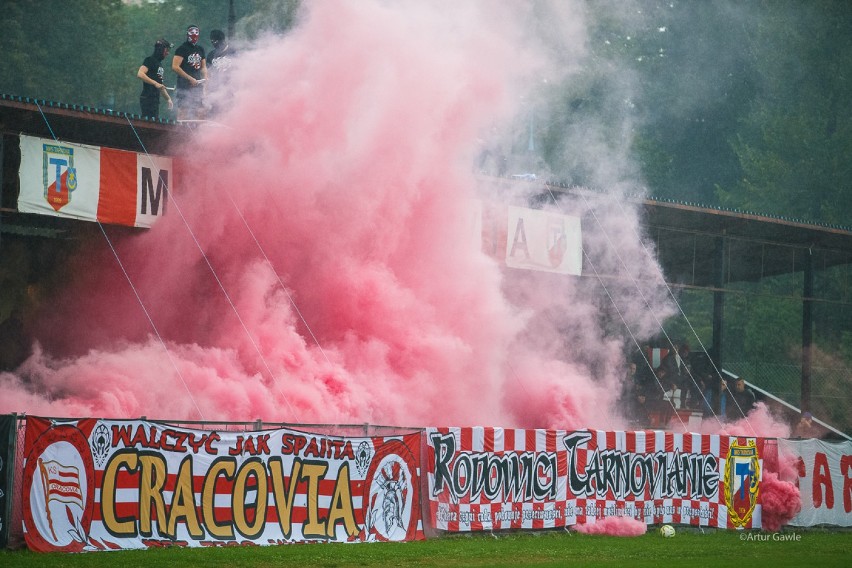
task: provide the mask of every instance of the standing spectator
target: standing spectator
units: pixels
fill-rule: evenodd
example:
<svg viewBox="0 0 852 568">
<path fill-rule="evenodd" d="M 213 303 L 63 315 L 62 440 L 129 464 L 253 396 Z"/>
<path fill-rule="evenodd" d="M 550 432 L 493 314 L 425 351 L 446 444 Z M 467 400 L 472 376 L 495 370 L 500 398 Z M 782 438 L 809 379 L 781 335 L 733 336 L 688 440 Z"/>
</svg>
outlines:
<svg viewBox="0 0 852 568">
<path fill-rule="evenodd" d="M 704 417 L 713 415 L 712 407 L 712 403 L 714 395 L 714 390 L 710 385 L 710 381 L 706 375 L 698 375 L 696 388 L 688 391 L 687 398 L 687 407 L 692 409 L 701 411 Z"/>
<path fill-rule="evenodd" d="M 631 361 L 627 365 L 626 371 L 621 385 L 620 400 L 625 401 L 630 401 L 633 394 L 639 386 L 637 374 L 636 364 Z"/>
<path fill-rule="evenodd" d="M 647 403 L 646 392 L 637 389 L 634 393 L 627 410 L 627 418 L 631 428 L 639 430 L 648 428 L 651 424 L 650 409 Z"/>
<path fill-rule="evenodd" d="M 719 411 L 718 416 L 725 420 L 727 420 L 729 413 L 728 406 L 733 406 L 733 404 L 730 400 L 731 396 L 727 380 L 721 378 L 719 385 Z"/>
<path fill-rule="evenodd" d="M 739 376 L 734 383 L 734 390 L 730 393 L 730 397 L 727 402 L 726 409 L 727 416 L 729 420 L 737 420 L 746 416 L 754 407 L 756 400 L 753 390 L 747 387 L 743 378 Z"/>
<path fill-rule="evenodd" d="M 681 395 L 681 389 L 678 385 L 677 382 L 672 380 L 669 384 L 668 390 L 666 390 L 663 396 L 663 401 L 670 403 L 675 410 L 679 410 L 682 404 Z"/>
<path fill-rule="evenodd" d="M 802 415 L 800 420 L 794 430 L 793 437 L 798 438 L 819 438 L 821 433 L 819 428 L 813 421 L 813 415 L 809 412 L 804 412 Z"/>
<path fill-rule="evenodd" d="M 197 44 L 200 34 L 200 28 L 194 24 L 187 28 L 187 40 L 176 49 L 172 62 L 172 70 L 177 74 L 176 95 L 178 111 L 178 120 L 197 119 L 203 118 L 203 84 L 207 78 L 207 73 L 205 49 Z"/>
<path fill-rule="evenodd" d="M 173 102 L 163 82 L 164 72 L 162 61 L 167 56 L 172 45 L 164 39 L 160 39 L 155 42 L 153 54 L 146 57 L 137 72 L 137 76 L 143 83 L 140 99 L 141 115 L 147 117 L 158 118 L 160 101 L 161 96 L 165 98 L 169 109 L 173 109 Z"/>
<path fill-rule="evenodd" d="M 679 387 L 683 388 L 688 387 L 691 383 L 689 360 L 690 348 L 687 342 L 679 342 L 675 349 L 669 352 L 661 362 L 661 366 L 665 366 L 667 371 L 667 375 L 669 379 L 677 382 Z"/>
<path fill-rule="evenodd" d="M 236 50 L 232 49 L 223 31 L 215 29 L 210 32 L 210 40 L 213 47 L 207 59 L 208 64 L 208 68 L 212 69 L 217 72 L 226 71 L 231 65 L 233 61 L 233 56 L 236 55 Z"/>
<path fill-rule="evenodd" d="M 215 113 L 222 109 L 222 100 L 230 90 L 228 83 L 229 77 L 229 70 L 233 67 L 236 50 L 231 47 L 225 34 L 220 29 L 213 29 L 210 34 L 210 40 L 213 47 L 207 59 L 207 65 L 211 82 L 208 90 L 211 100 L 211 109 Z"/>
</svg>

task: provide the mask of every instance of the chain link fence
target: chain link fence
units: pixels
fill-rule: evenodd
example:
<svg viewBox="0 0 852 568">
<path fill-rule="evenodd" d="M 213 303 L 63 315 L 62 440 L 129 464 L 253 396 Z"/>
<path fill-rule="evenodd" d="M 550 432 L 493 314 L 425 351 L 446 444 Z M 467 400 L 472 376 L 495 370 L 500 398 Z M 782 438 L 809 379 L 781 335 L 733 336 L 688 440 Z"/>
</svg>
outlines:
<svg viewBox="0 0 852 568">
<path fill-rule="evenodd" d="M 845 367 L 812 367 L 811 378 L 811 412 L 815 418 L 848 435 L 852 432 L 852 375 L 852 371 Z M 726 369 L 744 378 L 749 382 L 777 397 L 795 408 L 801 407 L 801 367 L 797 365 L 772 363 L 760 361 L 725 362 Z"/>
</svg>

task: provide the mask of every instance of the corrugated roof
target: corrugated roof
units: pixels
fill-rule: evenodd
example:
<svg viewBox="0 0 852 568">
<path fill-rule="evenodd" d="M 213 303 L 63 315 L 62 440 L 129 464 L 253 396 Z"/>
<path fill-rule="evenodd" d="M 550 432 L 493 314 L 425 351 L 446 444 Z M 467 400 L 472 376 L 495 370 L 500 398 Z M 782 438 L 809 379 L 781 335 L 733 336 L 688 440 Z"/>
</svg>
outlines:
<svg viewBox="0 0 852 568">
<path fill-rule="evenodd" d="M 91 107 L 17 96 L 0 94 L 0 132 L 13 135 L 24 134 L 50 139 L 135 151 L 145 151 L 157 154 L 169 154 L 172 136 L 185 131 L 186 126 L 167 119 L 154 119 L 138 115 Z"/>
<path fill-rule="evenodd" d="M 6 101 L 14 103 L 20 103 L 28 105 L 33 105 L 47 109 L 53 109 L 70 110 L 93 115 L 110 116 L 122 118 L 128 118 L 148 122 L 166 124 L 177 124 L 175 121 L 164 118 L 152 118 L 130 113 L 114 111 L 111 109 L 105 109 L 83 105 L 72 104 L 14 95 L 0 94 L 0 101 Z"/>
</svg>

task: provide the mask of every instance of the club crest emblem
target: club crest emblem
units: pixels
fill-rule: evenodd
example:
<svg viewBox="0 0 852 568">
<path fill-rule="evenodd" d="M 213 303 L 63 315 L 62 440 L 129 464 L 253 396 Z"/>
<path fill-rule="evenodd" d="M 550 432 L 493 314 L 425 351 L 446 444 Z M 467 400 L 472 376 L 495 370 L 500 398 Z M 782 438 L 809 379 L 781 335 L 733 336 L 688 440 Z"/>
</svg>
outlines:
<svg viewBox="0 0 852 568">
<path fill-rule="evenodd" d="M 23 475 L 23 516 L 26 542 L 31 549 L 45 552 L 52 551 L 79 552 L 83 550 L 93 550 L 88 536 L 94 512 L 94 466 L 86 436 L 75 426 L 66 424 L 52 427 L 39 437 L 27 457 Z"/>
<path fill-rule="evenodd" d="M 77 187 L 77 173 L 74 164 L 74 148 L 62 146 L 58 144 L 43 144 L 43 178 L 44 196 L 49 205 L 57 212 L 70 202 L 72 193 Z"/>
<path fill-rule="evenodd" d="M 728 516 L 731 523 L 734 527 L 743 527 L 750 520 L 757 502 L 761 474 L 759 458 L 755 440 L 751 438 L 741 445 L 739 439 L 735 439 L 729 447 L 724 474 L 725 492 L 725 501 L 728 508 Z"/>
</svg>

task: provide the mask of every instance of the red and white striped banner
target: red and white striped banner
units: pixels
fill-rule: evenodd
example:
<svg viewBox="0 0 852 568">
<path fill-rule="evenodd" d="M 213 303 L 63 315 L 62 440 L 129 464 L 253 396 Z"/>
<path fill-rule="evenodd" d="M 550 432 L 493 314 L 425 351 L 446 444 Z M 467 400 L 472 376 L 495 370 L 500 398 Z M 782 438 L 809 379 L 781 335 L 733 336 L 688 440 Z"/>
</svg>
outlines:
<svg viewBox="0 0 852 568">
<path fill-rule="evenodd" d="M 312 541 L 368 542 L 424 539 L 420 514 L 419 434 L 391 437 L 338 437 L 286 429 L 245 432 L 191 430 L 147 421 L 115 421 L 90 419 L 59 423 L 28 416 L 25 449 L 23 504 L 24 532 L 29 548 L 39 551 L 74 551 L 179 546 L 265 545 Z"/>
<path fill-rule="evenodd" d="M 169 194 L 174 184 L 173 160 L 168 157 L 56 141 L 20 135 L 21 162 L 19 171 L 20 187 L 18 211 L 138 227 L 149 227 L 166 212 Z"/>
<path fill-rule="evenodd" d="M 426 433 L 430 521 L 435 528 L 453 532 L 514 529 L 539 529 L 569 526 L 615 516 L 639 519 L 649 524 L 667 523 L 726 528 L 760 528 L 761 507 L 757 500 L 763 460 L 763 439 L 655 431 L 620 432 L 589 430 L 578 431 L 526 430 L 478 427 L 472 428 L 429 428 Z"/>
</svg>

